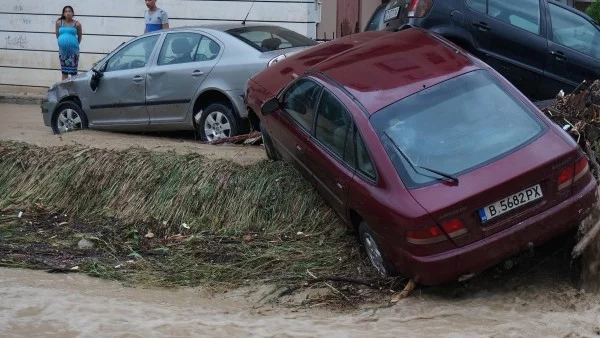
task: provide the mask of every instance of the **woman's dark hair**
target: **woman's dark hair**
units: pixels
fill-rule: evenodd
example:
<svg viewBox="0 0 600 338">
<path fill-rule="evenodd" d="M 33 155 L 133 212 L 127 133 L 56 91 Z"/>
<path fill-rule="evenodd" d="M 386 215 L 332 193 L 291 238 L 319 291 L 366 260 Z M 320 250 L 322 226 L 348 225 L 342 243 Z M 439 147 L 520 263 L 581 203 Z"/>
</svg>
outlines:
<svg viewBox="0 0 600 338">
<path fill-rule="evenodd" d="M 70 9 L 73 13 L 74 16 L 75 14 L 74 10 L 72 6 L 65 6 L 62 11 L 61 18 L 60 16 L 59 20 L 65 20 L 65 16 L 64 14 L 66 10 L 66 9 Z"/>
</svg>

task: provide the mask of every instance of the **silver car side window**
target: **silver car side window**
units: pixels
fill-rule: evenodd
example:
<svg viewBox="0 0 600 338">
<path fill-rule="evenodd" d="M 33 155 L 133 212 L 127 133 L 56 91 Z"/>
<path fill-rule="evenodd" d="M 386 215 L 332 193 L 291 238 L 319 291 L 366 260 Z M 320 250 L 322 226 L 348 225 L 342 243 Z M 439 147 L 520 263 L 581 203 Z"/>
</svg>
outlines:
<svg viewBox="0 0 600 338">
<path fill-rule="evenodd" d="M 141 68 L 145 67 L 160 36 L 161 35 L 154 35 L 146 37 L 134 41 L 120 50 L 114 55 L 110 59 L 105 70 L 106 72 Z"/>
<path fill-rule="evenodd" d="M 203 35 L 197 33 L 185 32 L 179 33 L 171 33 L 167 35 L 162 45 L 158 60 L 158 65 L 169 65 L 203 61 L 212 60 L 216 58 L 221 48 L 217 43 Z"/>
</svg>

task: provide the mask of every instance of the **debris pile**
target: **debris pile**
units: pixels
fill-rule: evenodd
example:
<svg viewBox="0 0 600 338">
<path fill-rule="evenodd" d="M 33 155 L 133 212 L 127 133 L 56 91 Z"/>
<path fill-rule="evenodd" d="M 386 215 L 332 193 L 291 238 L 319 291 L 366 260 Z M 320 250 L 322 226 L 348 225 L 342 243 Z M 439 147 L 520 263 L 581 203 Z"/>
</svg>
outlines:
<svg viewBox="0 0 600 338">
<path fill-rule="evenodd" d="M 556 102 L 552 105 L 542 109 L 551 119 L 563 127 L 577 142 L 586 152 L 592 173 L 600 182 L 600 79 L 591 83 L 584 80 L 573 93 L 566 95 L 561 91 L 557 97 Z M 581 224 L 576 238 L 577 242 L 572 252 L 572 256 L 580 268 L 579 284 L 587 290 L 600 293 L 600 207 L 596 206 L 590 217 Z"/>
<path fill-rule="evenodd" d="M 585 81 L 578 86 L 573 93 L 566 95 L 561 91 L 557 97 L 556 102 L 552 105 L 542 109 L 550 118 L 563 127 L 563 129 L 570 133 L 578 143 L 587 153 L 592 172 L 597 179 L 600 179 L 600 80 L 597 80 L 592 83 Z"/>
</svg>

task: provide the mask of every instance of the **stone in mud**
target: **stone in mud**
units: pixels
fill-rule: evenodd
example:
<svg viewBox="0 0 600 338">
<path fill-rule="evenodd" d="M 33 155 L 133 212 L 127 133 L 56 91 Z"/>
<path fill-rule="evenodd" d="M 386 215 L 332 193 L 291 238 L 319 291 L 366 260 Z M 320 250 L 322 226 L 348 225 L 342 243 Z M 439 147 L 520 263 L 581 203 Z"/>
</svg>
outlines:
<svg viewBox="0 0 600 338">
<path fill-rule="evenodd" d="M 94 244 L 90 241 L 84 238 L 82 238 L 78 243 L 78 248 L 81 249 L 92 249 L 94 246 Z"/>
</svg>

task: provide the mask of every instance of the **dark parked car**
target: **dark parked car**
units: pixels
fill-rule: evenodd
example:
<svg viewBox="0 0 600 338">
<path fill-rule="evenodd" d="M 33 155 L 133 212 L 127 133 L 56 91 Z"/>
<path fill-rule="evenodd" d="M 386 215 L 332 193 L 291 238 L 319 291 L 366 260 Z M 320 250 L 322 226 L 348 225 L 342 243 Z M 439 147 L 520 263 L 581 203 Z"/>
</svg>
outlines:
<svg viewBox="0 0 600 338">
<path fill-rule="evenodd" d="M 269 68 L 250 79 L 245 93 L 250 117 L 260 120 L 268 156 L 273 159 L 282 158 L 292 163 L 345 221 L 355 227 L 374 267 L 383 275 L 402 274 L 424 284 L 436 284 L 479 272 L 524 250 L 567 232 L 587 216 L 596 200 L 596 181 L 589 171 L 586 157 L 571 137 L 550 120 L 513 86 L 489 66 L 427 30 L 411 28 L 398 32 L 366 32 L 338 39 L 299 53 Z"/>
<path fill-rule="evenodd" d="M 408 24 L 428 29 L 441 35 L 472 53 L 493 67 L 525 94 L 533 99 L 545 99 L 554 98 L 561 89 L 568 93 L 574 89 L 581 81 L 600 78 L 600 29 L 589 16 L 575 9 L 554 1 L 542 0 L 522 0 L 516 1 L 496 0 L 393 0 L 385 7 L 383 22 L 371 22 L 366 25 L 389 30 L 396 30 Z"/>
</svg>

